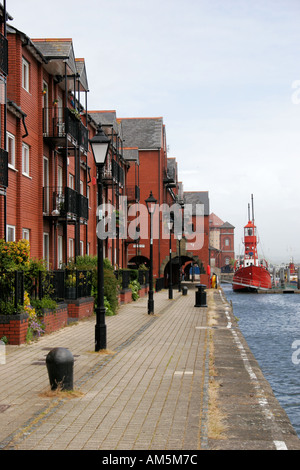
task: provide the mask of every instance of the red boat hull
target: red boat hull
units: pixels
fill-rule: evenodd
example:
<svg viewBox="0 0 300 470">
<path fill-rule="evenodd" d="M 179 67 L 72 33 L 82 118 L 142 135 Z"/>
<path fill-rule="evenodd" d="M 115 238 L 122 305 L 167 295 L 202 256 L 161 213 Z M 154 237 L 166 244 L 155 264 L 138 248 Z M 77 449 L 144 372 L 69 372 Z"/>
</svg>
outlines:
<svg viewBox="0 0 300 470">
<path fill-rule="evenodd" d="M 272 285 L 271 278 L 269 271 L 265 268 L 261 266 L 256 266 L 252 265 L 250 266 L 241 268 L 236 271 L 233 277 L 233 284 L 232 286 L 234 291 L 257 291 L 257 289 L 271 289 Z"/>
</svg>

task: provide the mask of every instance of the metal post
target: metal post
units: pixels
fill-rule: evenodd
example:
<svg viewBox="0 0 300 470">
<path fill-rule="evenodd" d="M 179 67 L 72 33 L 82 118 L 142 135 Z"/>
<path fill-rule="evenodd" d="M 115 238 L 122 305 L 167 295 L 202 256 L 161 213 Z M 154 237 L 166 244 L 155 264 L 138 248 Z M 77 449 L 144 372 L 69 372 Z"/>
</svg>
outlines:
<svg viewBox="0 0 300 470">
<path fill-rule="evenodd" d="M 152 222 L 152 213 L 150 213 L 150 270 L 149 275 L 150 273 L 149 280 L 149 286 L 148 307 L 148 314 L 152 314 L 154 313 L 154 309 L 153 288 L 153 238 L 152 229 L 153 231 Z"/>
<path fill-rule="evenodd" d="M 104 273 L 103 250 L 103 240 L 101 236 L 97 231 L 98 238 L 97 249 L 97 306 L 95 310 L 96 314 L 95 339 L 95 351 L 106 349 L 106 333 L 105 314 L 106 310 L 104 306 Z M 98 211 L 102 206 L 103 198 L 102 194 L 103 188 L 102 176 L 103 170 L 104 165 L 97 165 L 98 177 L 97 176 L 98 188 Z M 102 214 L 98 214 L 98 222 L 100 222 L 102 218 Z"/>
<path fill-rule="evenodd" d="M 170 234 L 169 249 L 170 256 L 169 263 L 169 299 L 173 299 L 172 279 L 172 251 L 171 242 L 172 244 L 171 236 L 172 230 L 170 230 Z"/>
<path fill-rule="evenodd" d="M 181 292 L 181 239 L 178 239 L 179 245 L 179 273 L 178 288 L 178 292 Z"/>
</svg>

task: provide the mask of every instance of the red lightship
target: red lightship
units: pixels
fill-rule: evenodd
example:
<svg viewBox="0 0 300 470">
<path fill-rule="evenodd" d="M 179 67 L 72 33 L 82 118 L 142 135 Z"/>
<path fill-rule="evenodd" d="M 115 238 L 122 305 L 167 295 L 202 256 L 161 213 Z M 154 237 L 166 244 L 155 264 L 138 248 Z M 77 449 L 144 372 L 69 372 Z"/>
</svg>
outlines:
<svg viewBox="0 0 300 470">
<path fill-rule="evenodd" d="M 263 290 L 271 289 L 272 285 L 271 276 L 268 270 L 266 260 L 259 260 L 257 250 L 257 238 L 256 227 L 254 223 L 253 198 L 252 194 L 252 220 L 250 220 L 250 207 L 249 210 L 249 222 L 244 228 L 244 247 L 245 245 L 244 259 L 240 262 L 236 262 L 236 270 L 233 277 L 233 282 L 232 286 L 234 291 L 241 291 L 256 292 L 258 289 Z"/>
</svg>

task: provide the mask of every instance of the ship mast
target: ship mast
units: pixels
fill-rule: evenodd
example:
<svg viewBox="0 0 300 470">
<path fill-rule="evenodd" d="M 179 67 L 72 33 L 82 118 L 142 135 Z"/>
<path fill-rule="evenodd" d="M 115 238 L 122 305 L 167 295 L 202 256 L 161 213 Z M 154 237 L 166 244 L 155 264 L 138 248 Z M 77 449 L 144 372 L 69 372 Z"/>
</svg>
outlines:
<svg viewBox="0 0 300 470">
<path fill-rule="evenodd" d="M 256 229 L 254 221 L 254 211 L 253 194 L 251 195 L 252 217 L 252 221 L 251 219 L 250 208 L 250 204 L 248 204 L 248 224 L 244 228 L 244 233 L 245 255 L 245 260 L 244 258 L 245 265 L 253 264 L 257 264 L 258 255 L 257 252 L 257 246 Z"/>
</svg>

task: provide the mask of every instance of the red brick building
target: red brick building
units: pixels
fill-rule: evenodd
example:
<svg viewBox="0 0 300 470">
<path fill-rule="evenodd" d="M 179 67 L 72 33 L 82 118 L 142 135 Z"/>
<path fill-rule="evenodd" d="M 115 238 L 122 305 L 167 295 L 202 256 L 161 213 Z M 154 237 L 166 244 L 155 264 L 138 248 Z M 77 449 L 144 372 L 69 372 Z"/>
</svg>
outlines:
<svg viewBox="0 0 300 470">
<path fill-rule="evenodd" d="M 169 271 L 169 234 L 165 232 L 166 222 L 162 205 L 175 206 L 182 216 L 186 216 L 188 205 L 191 209 L 180 246 L 181 261 L 188 277 L 191 266 L 201 269 L 201 282 L 208 283 L 206 272 L 209 261 L 209 203 L 208 192 L 183 192 L 182 183 L 178 181 L 177 159 L 167 157 L 166 129 L 162 117 L 146 118 L 118 118 L 116 111 L 88 111 L 88 96 L 89 88 L 84 58 L 76 59 L 72 39 L 32 39 L 12 26 L 7 26 L 8 64 L 9 75 L 1 70 L 0 77 L 7 90 L 7 106 L 1 104 L 1 143 L 3 168 L 0 174 L 0 237 L 9 240 L 28 239 L 31 247 L 31 256 L 35 258 L 45 258 L 50 268 L 57 268 L 80 254 L 96 255 L 97 242 L 96 227 L 97 192 L 97 174 L 89 142 L 96 132 L 99 122 L 110 139 L 109 153 L 104 171 L 104 191 L 103 196 L 107 226 L 107 236 L 105 240 L 105 256 L 117 267 L 131 267 L 149 263 L 149 219 L 145 202 L 151 191 L 155 197 L 159 208 L 155 215 L 154 258 L 154 276 L 167 278 Z M 179 274 L 179 241 L 172 233 L 171 240 L 173 280 L 177 282 Z M 139 238 L 133 238 L 127 233 L 132 221 L 139 227 Z M 8 157 L 8 184 L 3 184 L 6 170 L 5 157 Z M 140 220 L 137 218 L 136 205 L 141 208 Z M 196 229 L 194 242 L 188 232 Z M 118 222 L 116 231 L 112 232 L 113 222 Z M 125 231 L 120 224 L 121 218 L 125 223 Z M 202 207 L 202 213 L 197 212 L 197 206 Z M 7 120 L 3 119 L 6 111 Z"/>
<path fill-rule="evenodd" d="M 215 267 L 220 269 L 223 271 L 232 271 L 231 261 L 235 259 L 234 246 L 234 227 L 228 222 L 224 222 L 217 216 L 213 213 L 211 213 L 209 219 L 209 232 L 210 254 L 210 262 L 212 269 Z"/>
</svg>

